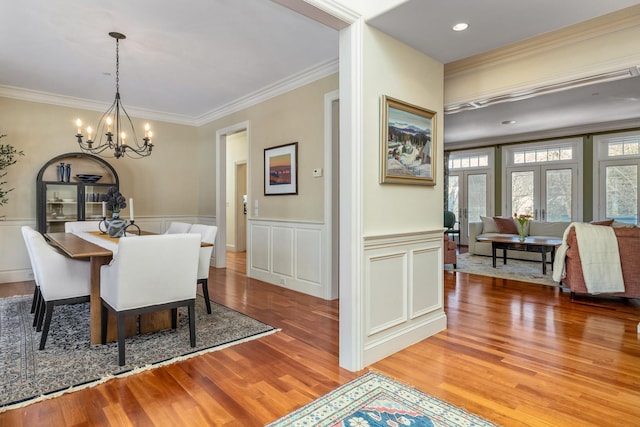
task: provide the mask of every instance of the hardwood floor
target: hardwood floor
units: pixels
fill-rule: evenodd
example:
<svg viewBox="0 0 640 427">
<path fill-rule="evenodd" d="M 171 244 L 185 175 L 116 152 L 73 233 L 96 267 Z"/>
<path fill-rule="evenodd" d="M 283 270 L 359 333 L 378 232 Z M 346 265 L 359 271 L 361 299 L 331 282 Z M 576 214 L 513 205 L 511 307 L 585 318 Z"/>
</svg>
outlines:
<svg viewBox="0 0 640 427">
<path fill-rule="evenodd" d="M 567 294 L 556 288 L 446 271 L 444 275 L 448 329 L 369 367 L 505 426 L 640 426 L 640 336 L 636 330 L 640 317 L 640 301 L 589 299 L 571 302 Z M 244 277 L 243 257 L 230 257 L 228 269 L 211 269 L 210 291 L 214 300 L 281 329 L 278 333 L 253 341 L 80 391 L 0 414 L 0 426 L 64 425 L 69 426 L 104 425 L 119 426 L 182 425 L 261 426 L 284 415 L 358 376 L 338 367 L 338 301 L 328 302 Z M 0 284 L 0 296 L 32 292 L 32 283 Z"/>
</svg>

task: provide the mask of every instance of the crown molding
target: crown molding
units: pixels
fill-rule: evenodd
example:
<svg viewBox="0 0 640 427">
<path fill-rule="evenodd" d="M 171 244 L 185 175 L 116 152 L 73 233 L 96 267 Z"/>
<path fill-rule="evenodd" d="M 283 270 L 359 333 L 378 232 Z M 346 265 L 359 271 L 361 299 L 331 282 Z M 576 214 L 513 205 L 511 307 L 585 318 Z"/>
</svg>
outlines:
<svg viewBox="0 0 640 427">
<path fill-rule="evenodd" d="M 4 97 L 65 107 L 81 109 L 92 111 L 105 112 L 112 104 L 108 103 L 79 98 L 22 88 L 0 85 L 0 97 Z M 186 125 L 195 126 L 195 120 L 191 117 L 145 109 L 132 107 L 127 107 L 129 115 L 134 117 Z"/>
<path fill-rule="evenodd" d="M 481 54 L 455 61 L 444 65 L 445 79 L 462 75 L 476 71 L 481 68 L 498 64 L 515 61 L 554 49 L 570 45 L 609 34 L 640 26 L 640 5 L 627 8 L 561 29 L 557 30 Z"/>
<path fill-rule="evenodd" d="M 492 137 L 474 140 L 470 140 L 451 142 L 444 141 L 446 151 L 508 144 L 512 143 L 529 142 L 559 138 L 582 136 L 590 134 L 613 132 L 618 132 L 640 128 L 640 119 L 636 118 L 602 123 L 598 123 L 533 132 Z"/>
<path fill-rule="evenodd" d="M 200 126 L 246 108 L 262 102 L 338 72 L 338 59 L 332 59 L 297 73 L 230 103 L 197 117 L 192 117 L 132 107 L 127 107 L 129 114 L 134 117 L 190 126 Z M 112 104 L 102 102 L 16 87 L 0 85 L 0 97 L 4 97 L 21 100 L 101 112 L 105 111 Z"/>
<path fill-rule="evenodd" d="M 358 14 L 333 0 L 272 0 L 279 4 L 338 31 L 347 27 L 359 18 Z"/>
<path fill-rule="evenodd" d="M 339 62 L 337 58 L 309 68 L 265 87 L 249 95 L 240 98 L 228 104 L 210 111 L 196 118 L 196 126 L 201 126 L 231 114 L 242 110 L 293 90 L 305 85 L 329 76 L 338 72 L 338 68 Z"/>
</svg>

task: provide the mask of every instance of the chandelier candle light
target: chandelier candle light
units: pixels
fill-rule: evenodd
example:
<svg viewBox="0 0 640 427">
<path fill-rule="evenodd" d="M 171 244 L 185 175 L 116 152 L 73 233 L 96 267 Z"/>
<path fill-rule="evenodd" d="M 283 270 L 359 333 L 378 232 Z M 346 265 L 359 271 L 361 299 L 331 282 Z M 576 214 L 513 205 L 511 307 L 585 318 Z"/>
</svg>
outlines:
<svg viewBox="0 0 640 427">
<path fill-rule="evenodd" d="M 76 122 L 77 130 L 76 138 L 81 150 L 94 154 L 99 154 L 108 149 L 113 151 L 113 157 L 118 158 L 125 156 L 136 158 L 146 157 L 151 154 L 153 146 L 152 139 L 153 135 L 148 122 L 144 127 L 144 137 L 140 146 L 132 121 L 121 102 L 119 90 L 119 41 L 127 37 L 123 34 L 111 31 L 108 35 L 116 39 L 116 93 L 114 102 L 102 116 L 95 130 L 96 136 L 100 134 L 100 138 L 97 142 L 92 139 L 94 129 L 90 126 L 86 127 L 87 140 L 83 142 L 82 122 L 79 117 Z M 128 129 L 129 135 L 124 131 L 125 125 Z"/>
<path fill-rule="evenodd" d="M 524 241 L 526 236 L 525 233 L 525 227 L 529 220 L 533 219 L 533 216 L 528 214 L 523 214 L 517 215 L 519 214 L 515 213 L 513 215 L 514 220 L 518 222 L 519 226 L 518 229 L 519 239 L 520 241 Z"/>
</svg>

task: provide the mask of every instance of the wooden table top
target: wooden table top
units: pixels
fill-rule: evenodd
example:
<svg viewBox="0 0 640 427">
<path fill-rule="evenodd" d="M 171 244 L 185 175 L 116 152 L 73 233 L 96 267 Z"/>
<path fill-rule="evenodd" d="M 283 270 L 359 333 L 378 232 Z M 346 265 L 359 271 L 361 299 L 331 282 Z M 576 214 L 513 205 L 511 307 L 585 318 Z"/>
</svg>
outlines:
<svg viewBox="0 0 640 427">
<path fill-rule="evenodd" d="M 113 255 L 112 251 L 101 246 L 86 240 L 73 233 L 61 232 L 57 232 L 55 233 L 49 233 L 45 234 L 45 238 L 52 244 L 57 247 L 70 257 L 73 258 L 88 258 L 94 256 L 111 256 Z M 201 247 L 213 246 L 213 244 L 205 242 L 201 242 Z M 152 235 L 157 234 L 151 232 L 141 231 L 141 235 Z M 105 237 L 111 241 L 114 240 L 113 238 Z"/>
<path fill-rule="evenodd" d="M 555 238 L 546 238 L 526 237 L 522 242 L 517 234 L 512 236 L 497 236 L 479 237 L 475 240 L 482 242 L 489 242 L 523 244 L 545 246 L 558 246 L 562 244 L 562 240 Z"/>
<path fill-rule="evenodd" d="M 45 238 L 52 244 L 57 247 L 70 257 L 73 258 L 87 258 L 93 256 L 111 256 L 113 255 L 112 251 L 103 247 L 88 241 L 72 233 L 60 232 L 55 233 L 49 233 L 45 234 Z"/>
</svg>

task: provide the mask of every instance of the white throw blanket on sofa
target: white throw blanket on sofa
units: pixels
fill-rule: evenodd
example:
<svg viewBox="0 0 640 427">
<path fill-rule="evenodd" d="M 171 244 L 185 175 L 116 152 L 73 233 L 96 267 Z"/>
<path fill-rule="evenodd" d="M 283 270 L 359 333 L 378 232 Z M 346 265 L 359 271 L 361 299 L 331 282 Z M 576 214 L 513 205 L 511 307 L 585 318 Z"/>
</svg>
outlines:
<svg viewBox="0 0 640 427">
<path fill-rule="evenodd" d="M 612 227 L 582 223 L 571 223 L 564 233 L 562 244 L 557 251 L 554 265 L 553 280 L 560 281 L 565 275 L 565 256 L 568 248 L 566 240 L 571 228 L 575 228 L 584 279 L 587 290 L 592 294 L 625 292 L 620 259 L 617 238 Z"/>
</svg>

